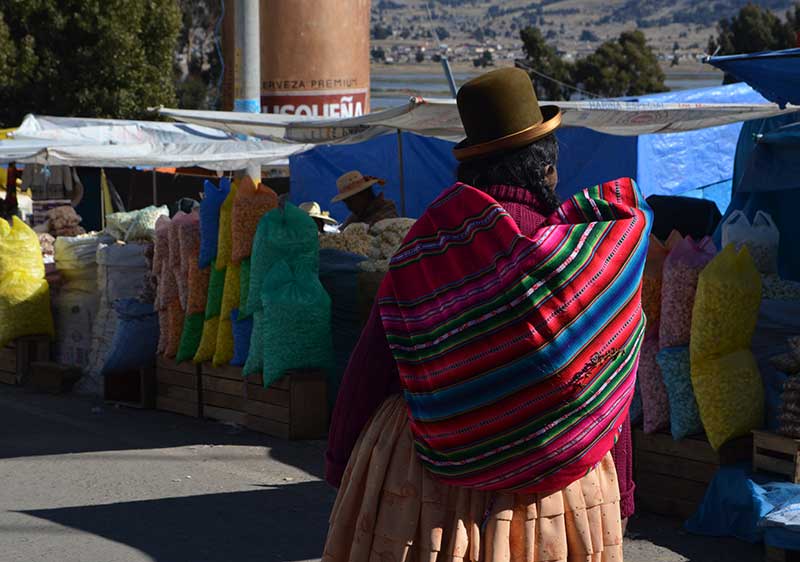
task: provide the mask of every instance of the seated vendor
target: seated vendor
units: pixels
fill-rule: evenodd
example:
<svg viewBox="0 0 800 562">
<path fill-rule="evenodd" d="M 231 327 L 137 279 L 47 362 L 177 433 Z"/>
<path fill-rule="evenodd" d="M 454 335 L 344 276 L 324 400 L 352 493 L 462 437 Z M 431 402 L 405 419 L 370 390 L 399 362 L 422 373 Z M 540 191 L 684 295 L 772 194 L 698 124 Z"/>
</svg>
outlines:
<svg viewBox="0 0 800 562">
<path fill-rule="evenodd" d="M 322 211 L 321 206 L 316 202 L 305 202 L 300 204 L 299 208 L 307 213 L 316 223 L 320 233 L 326 231 L 326 226 L 331 227 L 336 227 L 339 223 L 331 217 L 328 211 Z"/>
<path fill-rule="evenodd" d="M 332 199 L 331 203 L 342 201 L 346 204 L 351 213 L 343 225 L 345 227 L 354 223 L 366 223 L 371 226 L 381 220 L 391 218 L 398 218 L 398 212 L 394 202 L 384 198 L 383 194 L 376 195 L 373 190 L 373 184 L 385 185 L 385 180 L 369 176 L 365 176 L 357 171 L 351 171 L 341 176 L 337 181 L 338 195 Z"/>
</svg>

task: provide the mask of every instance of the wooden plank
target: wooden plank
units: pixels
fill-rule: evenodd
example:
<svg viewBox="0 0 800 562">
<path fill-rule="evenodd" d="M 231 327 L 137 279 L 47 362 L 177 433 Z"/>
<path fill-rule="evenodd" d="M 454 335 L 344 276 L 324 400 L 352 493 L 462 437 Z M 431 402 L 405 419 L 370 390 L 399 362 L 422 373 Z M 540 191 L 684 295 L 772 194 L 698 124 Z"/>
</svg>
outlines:
<svg viewBox="0 0 800 562">
<path fill-rule="evenodd" d="M 156 409 L 193 417 L 200 417 L 201 413 L 199 404 L 195 402 L 187 402 L 163 396 L 158 396 L 156 399 Z"/>
<path fill-rule="evenodd" d="M 672 516 L 686 519 L 692 516 L 697 509 L 698 505 L 697 503 L 672 497 L 640 493 L 637 490 L 636 497 L 636 501 L 637 509 L 661 515 Z"/>
<path fill-rule="evenodd" d="M 718 453 L 721 465 L 733 464 L 741 462 L 750 462 L 752 459 L 753 445 L 752 447 L 753 439 L 752 435 L 748 435 L 733 439 L 722 445 Z"/>
<path fill-rule="evenodd" d="M 203 397 L 203 401 L 204 405 L 209 405 L 239 412 L 245 412 L 245 400 L 243 396 L 239 396 L 211 391 L 204 388 Z"/>
<path fill-rule="evenodd" d="M 322 372 L 309 372 L 291 374 L 290 403 L 290 439 L 320 439 L 327 435 L 329 419 L 328 411 L 326 375 Z"/>
<path fill-rule="evenodd" d="M 17 376 L 15 372 L 0 371 L 0 383 L 10 385 L 17 385 Z"/>
<path fill-rule="evenodd" d="M 290 378 L 287 374 L 272 383 L 268 388 L 273 388 L 283 390 L 289 390 L 290 386 Z M 245 377 L 248 383 L 254 385 L 258 386 L 263 387 L 263 378 L 261 374 L 257 373 L 258 374 L 252 374 Z"/>
<path fill-rule="evenodd" d="M 275 421 L 248 414 L 246 418 L 246 427 L 254 431 L 282 439 L 289 439 L 290 437 L 289 425 L 288 424 Z"/>
<path fill-rule="evenodd" d="M 209 363 L 202 363 L 201 370 L 202 375 L 208 375 L 217 378 L 223 378 L 233 380 L 242 381 L 243 379 L 242 369 L 239 367 L 234 367 L 226 365 L 221 367 L 213 367 L 213 365 Z"/>
<path fill-rule="evenodd" d="M 162 356 L 158 356 L 156 360 L 156 368 L 193 375 L 197 374 L 198 366 L 190 361 L 179 363 L 172 359 L 165 358 Z"/>
<path fill-rule="evenodd" d="M 204 417 L 215 420 L 234 423 L 244 426 L 246 423 L 246 414 L 242 411 L 236 411 L 209 405 L 204 405 L 203 412 Z"/>
<path fill-rule="evenodd" d="M 249 400 L 246 400 L 244 406 L 244 410 L 249 414 L 259 417 L 287 424 L 287 426 L 290 422 L 290 409 L 287 407 L 278 406 L 271 404 Z"/>
<path fill-rule="evenodd" d="M 6 348 L 0 348 L 0 370 L 8 372 L 16 373 L 17 369 L 17 350 L 14 348 L 4 347 Z"/>
<path fill-rule="evenodd" d="M 245 384 L 243 379 L 235 380 L 214 377 L 203 374 L 202 377 L 202 387 L 204 391 L 208 391 L 227 394 L 243 398 L 245 394 Z"/>
<path fill-rule="evenodd" d="M 248 400 L 276 405 L 277 406 L 289 407 L 290 401 L 290 395 L 288 391 L 271 387 L 266 389 L 259 385 L 247 384 L 245 388 L 245 395 Z"/>
<path fill-rule="evenodd" d="M 635 481 L 637 490 L 646 495 L 656 495 L 668 493 L 670 497 L 677 499 L 689 501 L 698 504 L 703 500 L 709 484 L 679 478 L 667 475 L 648 473 L 642 473 L 637 476 Z"/>
<path fill-rule="evenodd" d="M 649 451 L 675 457 L 719 465 L 720 461 L 719 456 L 712 449 L 708 442 L 694 439 L 686 439 L 679 441 L 674 441 L 670 435 L 662 433 L 647 434 L 639 428 L 633 430 L 634 444 L 634 449 L 638 451 Z"/>
<path fill-rule="evenodd" d="M 179 386 L 196 390 L 199 382 L 199 376 L 194 373 L 188 373 L 164 369 L 156 369 L 156 378 L 157 382 L 171 386 Z"/>
<path fill-rule="evenodd" d="M 636 451 L 634 458 L 635 471 L 637 475 L 644 473 L 665 474 L 688 480 L 705 483 L 710 483 L 718 470 L 718 466 L 714 464 L 701 462 L 645 451 Z"/>
<path fill-rule="evenodd" d="M 779 452 L 794 456 L 800 449 L 800 440 L 794 439 L 769 432 L 759 431 L 753 431 L 754 443 L 753 441 L 754 452 L 758 452 L 758 449 L 765 449 L 771 451 Z"/>
<path fill-rule="evenodd" d="M 186 402 L 197 403 L 199 399 L 198 391 L 195 389 L 161 383 L 158 386 L 158 397 L 165 397 Z"/>
<path fill-rule="evenodd" d="M 754 455 L 753 464 L 755 470 L 770 472 L 786 476 L 790 479 L 794 477 L 795 469 L 794 462 L 787 460 L 758 453 Z"/>
</svg>

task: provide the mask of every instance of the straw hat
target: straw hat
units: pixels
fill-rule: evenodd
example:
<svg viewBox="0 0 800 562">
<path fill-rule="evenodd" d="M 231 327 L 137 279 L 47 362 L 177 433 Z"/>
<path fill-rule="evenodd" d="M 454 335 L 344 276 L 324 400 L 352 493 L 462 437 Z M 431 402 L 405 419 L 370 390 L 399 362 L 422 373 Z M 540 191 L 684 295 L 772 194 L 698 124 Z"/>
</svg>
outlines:
<svg viewBox="0 0 800 562">
<path fill-rule="evenodd" d="M 337 181 L 338 195 L 331 200 L 332 204 L 348 198 L 369 188 L 378 182 L 381 186 L 385 184 L 385 180 L 369 176 L 365 176 L 358 171 L 351 171 L 342 175 Z"/>
<path fill-rule="evenodd" d="M 454 147 L 454 155 L 460 162 L 489 154 L 523 147 L 551 134 L 561 125 L 561 112 L 557 106 L 540 106 L 530 77 L 525 71 L 517 68 L 505 68 L 486 73 L 465 83 L 457 93 L 457 105 L 467 138 Z"/>
<path fill-rule="evenodd" d="M 318 202 L 305 202 L 299 205 L 299 208 L 307 213 L 312 218 L 319 219 L 327 224 L 334 225 L 339 223 L 331 217 L 327 211 L 323 212 Z"/>
</svg>

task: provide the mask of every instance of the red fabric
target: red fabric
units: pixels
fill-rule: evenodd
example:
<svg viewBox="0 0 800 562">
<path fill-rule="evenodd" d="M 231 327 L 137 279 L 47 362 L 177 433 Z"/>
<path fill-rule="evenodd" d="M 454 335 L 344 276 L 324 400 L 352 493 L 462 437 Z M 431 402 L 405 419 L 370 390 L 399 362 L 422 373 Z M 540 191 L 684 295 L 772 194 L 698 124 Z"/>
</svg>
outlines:
<svg viewBox="0 0 800 562">
<path fill-rule="evenodd" d="M 388 396 L 400 392 L 401 387 L 395 362 L 388 345 L 377 307 L 374 307 L 368 321 L 352 354 L 339 391 L 339 396 L 333 413 L 326 456 L 326 479 L 331 485 L 338 487 L 351 452 L 359 435 L 373 414 Z M 525 189 L 508 186 L 496 186 L 485 191 L 499 202 L 524 233 L 533 233 L 545 220 L 545 216 L 537 211 L 538 205 L 534 196 Z M 630 422 L 626 419 L 620 438 L 612 450 L 617 468 L 622 498 L 622 517 L 630 516 L 633 512 L 632 452 Z"/>
</svg>

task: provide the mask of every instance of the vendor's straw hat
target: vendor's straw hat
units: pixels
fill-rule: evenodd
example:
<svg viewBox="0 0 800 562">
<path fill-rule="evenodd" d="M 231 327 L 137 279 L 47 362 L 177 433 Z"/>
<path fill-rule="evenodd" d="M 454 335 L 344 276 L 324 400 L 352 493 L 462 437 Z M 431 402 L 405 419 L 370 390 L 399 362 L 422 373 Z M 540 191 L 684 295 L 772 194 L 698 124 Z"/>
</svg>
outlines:
<svg viewBox="0 0 800 562">
<path fill-rule="evenodd" d="M 351 171 L 342 175 L 337 181 L 338 194 L 331 201 L 332 204 L 348 198 L 369 188 L 378 182 L 381 186 L 385 184 L 385 180 L 370 176 L 366 176 L 357 171 Z"/>
<path fill-rule="evenodd" d="M 460 89 L 457 95 L 458 109 L 467 138 L 454 147 L 454 155 L 460 162 L 494 153 L 523 147 L 551 134 L 561 125 L 561 114 L 558 106 L 539 106 L 531 79 L 525 71 L 515 68 L 505 68 L 489 72 L 467 82 Z"/>
<path fill-rule="evenodd" d="M 305 202 L 299 205 L 299 208 L 307 213 L 312 218 L 319 219 L 327 224 L 334 225 L 339 224 L 336 220 L 329 216 L 329 212 L 325 211 L 323 212 L 318 202 Z"/>
</svg>

